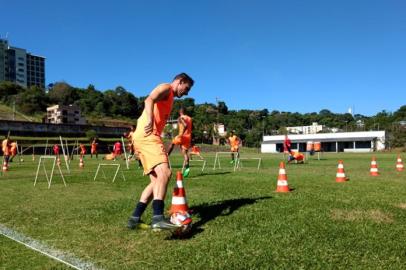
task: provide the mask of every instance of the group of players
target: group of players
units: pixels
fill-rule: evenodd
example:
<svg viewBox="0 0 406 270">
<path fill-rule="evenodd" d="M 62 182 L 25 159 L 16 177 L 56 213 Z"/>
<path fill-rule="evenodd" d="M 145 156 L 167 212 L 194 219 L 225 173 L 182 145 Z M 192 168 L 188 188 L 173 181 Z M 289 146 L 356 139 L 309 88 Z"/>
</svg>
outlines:
<svg viewBox="0 0 406 270">
<path fill-rule="evenodd" d="M 122 144 L 118 141 L 113 145 L 113 149 L 112 153 L 108 154 L 103 157 L 103 159 L 109 160 L 113 160 L 118 157 L 121 157 L 122 153 Z M 99 142 L 97 138 L 93 138 L 93 139 L 90 145 L 90 156 L 92 159 L 94 155 L 98 160 L 98 148 Z M 80 143 L 76 149 L 77 149 L 78 153 L 82 159 L 85 155 L 86 155 L 87 151 L 85 144 L 81 143 Z M 60 151 L 60 147 L 58 144 L 54 144 L 53 148 L 53 152 L 59 159 Z"/>
<path fill-rule="evenodd" d="M 154 88 L 145 100 L 145 105 L 142 113 L 137 122 L 137 127 L 132 130 L 128 137 L 132 145 L 131 149 L 136 153 L 142 165 L 145 175 L 149 176 L 150 182 L 143 190 L 132 214 L 128 222 L 128 228 L 133 229 L 137 228 L 142 222 L 141 217 L 149 203 L 152 202 L 153 215 L 151 225 L 151 229 L 177 229 L 181 225 L 176 225 L 170 222 L 164 215 L 164 201 L 166 196 L 168 183 L 172 173 L 169 164 L 168 156 L 172 151 L 175 145 L 179 146 L 184 157 L 183 164 L 183 172 L 186 177 L 189 172 L 189 150 L 192 146 L 191 153 L 201 157 L 200 150 L 197 146 L 193 146 L 191 138 L 192 132 L 192 118 L 186 115 L 182 108 L 179 112 L 179 135 L 174 138 L 169 148 L 165 148 L 161 136 L 164 128 L 170 115 L 175 97 L 180 98 L 188 94 L 194 84 L 194 80 L 184 72 L 175 76 L 172 82 L 161 84 Z M 13 145 L 7 137 L 3 142 L 3 148 L 4 158 L 8 163 L 10 155 L 13 158 L 17 153 L 17 147 Z M 233 133 L 228 140 L 232 152 L 238 152 L 241 140 Z M 114 157 L 121 155 L 122 147 L 120 142 L 115 144 L 113 153 Z M 97 140 L 93 140 L 91 147 L 91 155 L 98 156 L 97 147 Z M 86 153 L 86 147 L 82 143 L 79 147 L 82 158 Z M 59 146 L 55 145 L 53 149 L 55 155 L 59 155 Z M 234 153 L 231 160 L 234 161 Z"/>
<path fill-rule="evenodd" d="M 17 155 L 18 151 L 17 146 L 18 148 L 17 142 L 10 139 L 9 136 L 7 136 L 3 139 L 2 143 L 3 159 L 3 168 L 7 168 L 8 167 L 8 163 L 13 161 L 13 158 Z"/>
</svg>

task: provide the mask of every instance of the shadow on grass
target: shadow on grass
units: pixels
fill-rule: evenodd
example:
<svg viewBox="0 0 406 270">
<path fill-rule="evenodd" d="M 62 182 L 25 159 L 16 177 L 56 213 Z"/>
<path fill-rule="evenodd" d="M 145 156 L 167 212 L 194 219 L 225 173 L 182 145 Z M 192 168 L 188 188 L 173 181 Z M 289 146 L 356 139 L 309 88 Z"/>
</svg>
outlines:
<svg viewBox="0 0 406 270">
<path fill-rule="evenodd" d="M 242 198 L 226 200 L 210 204 L 206 203 L 189 208 L 191 212 L 194 217 L 200 217 L 199 221 L 193 224 L 193 226 L 191 230 L 188 234 L 181 237 L 173 235 L 166 240 L 183 239 L 189 239 L 200 233 L 205 230 L 201 227 L 208 222 L 213 220 L 220 216 L 229 216 L 235 211 L 244 206 L 249 205 L 256 203 L 261 200 L 264 200 L 272 198 L 270 195 L 266 197 L 252 198 Z"/>
<path fill-rule="evenodd" d="M 197 175 L 189 178 L 194 178 L 203 176 L 218 175 L 222 175 L 229 174 L 232 172 L 227 171 L 229 172 L 218 172 L 206 173 L 202 173 L 199 175 Z"/>
</svg>

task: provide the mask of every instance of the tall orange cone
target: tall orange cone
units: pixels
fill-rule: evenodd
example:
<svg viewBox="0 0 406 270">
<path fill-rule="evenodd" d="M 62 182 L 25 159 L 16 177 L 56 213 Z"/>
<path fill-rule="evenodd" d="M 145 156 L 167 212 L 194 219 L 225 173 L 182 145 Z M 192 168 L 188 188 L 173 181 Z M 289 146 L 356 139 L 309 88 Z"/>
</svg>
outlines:
<svg viewBox="0 0 406 270">
<path fill-rule="evenodd" d="M 6 160 L 4 158 L 2 169 L 3 173 L 4 172 L 8 171 L 8 164 Z"/>
<path fill-rule="evenodd" d="M 374 155 L 372 158 L 370 170 L 370 175 L 373 176 L 379 176 L 379 175 L 376 159 Z"/>
<path fill-rule="evenodd" d="M 185 190 L 183 186 L 183 177 L 182 172 L 178 171 L 176 177 L 176 185 L 173 192 L 172 198 L 172 202 L 171 206 L 170 211 L 171 214 L 179 212 L 182 213 L 187 213 L 189 210 L 187 203 Z"/>
<path fill-rule="evenodd" d="M 347 179 L 345 175 L 344 167 L 343 162 L 344 161 L 340 160 L 339 159 L 338 164 L 339 162 L 336 175 L 336 182 L 343 182 L 347 181 Z"/>
<path fill-rule="evenodd" d="M 399 172 L 404 170 L 404 166 L 401 158 L 400 155 L 398 155 L 397 160 L 396 166 L 396 170 L 399 171 Z"/>
<path fill-rule="evenodd" d="M 84 157 L 80 156 L 79 165 L 80 168 L 84 168 L 84 163 L 83 158 Z"/>
<path fill-rule="evenodd" d="M 277 187 L 276 192 L 290 192 L 289 186 L 288 185 L 286 171 L 284 162 L 280 162 L 278 179 L 277 182 Z"/>
</svg>

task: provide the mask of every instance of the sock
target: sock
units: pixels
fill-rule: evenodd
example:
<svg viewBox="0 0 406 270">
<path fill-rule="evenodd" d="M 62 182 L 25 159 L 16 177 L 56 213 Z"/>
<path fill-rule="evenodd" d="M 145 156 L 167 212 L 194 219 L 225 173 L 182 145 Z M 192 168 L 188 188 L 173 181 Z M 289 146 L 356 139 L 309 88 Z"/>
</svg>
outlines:
<svg viewBox="0 0 406 270">
<path fill-rule="evenodd" d="M 132 216 L 137 217 L 141 217 L 141 216 L 145 210 L 147 206 L 147 204 L 142 202 L 138 202 L 134 211 L 132 215 Z"/>
<path fill-rule="evenodd" d="M 153 214 L 154 216 L 159 215 L 163 215 L 164 207 L 164 201 L 162 200 L 153 200 L 152 205 L 153 210 Z"/>
</svg>

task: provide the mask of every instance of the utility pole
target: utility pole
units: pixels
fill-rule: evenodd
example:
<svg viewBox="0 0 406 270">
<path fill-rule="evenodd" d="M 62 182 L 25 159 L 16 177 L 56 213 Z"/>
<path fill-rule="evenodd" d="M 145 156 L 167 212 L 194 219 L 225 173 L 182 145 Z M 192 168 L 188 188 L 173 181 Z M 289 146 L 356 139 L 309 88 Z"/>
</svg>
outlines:
<svg viewBox="0 0 406 270">
<path fill-rule="evenodd" d="M 13 102 L 13 121 L 15 121 L 15 99 Z"/>
</svg>

